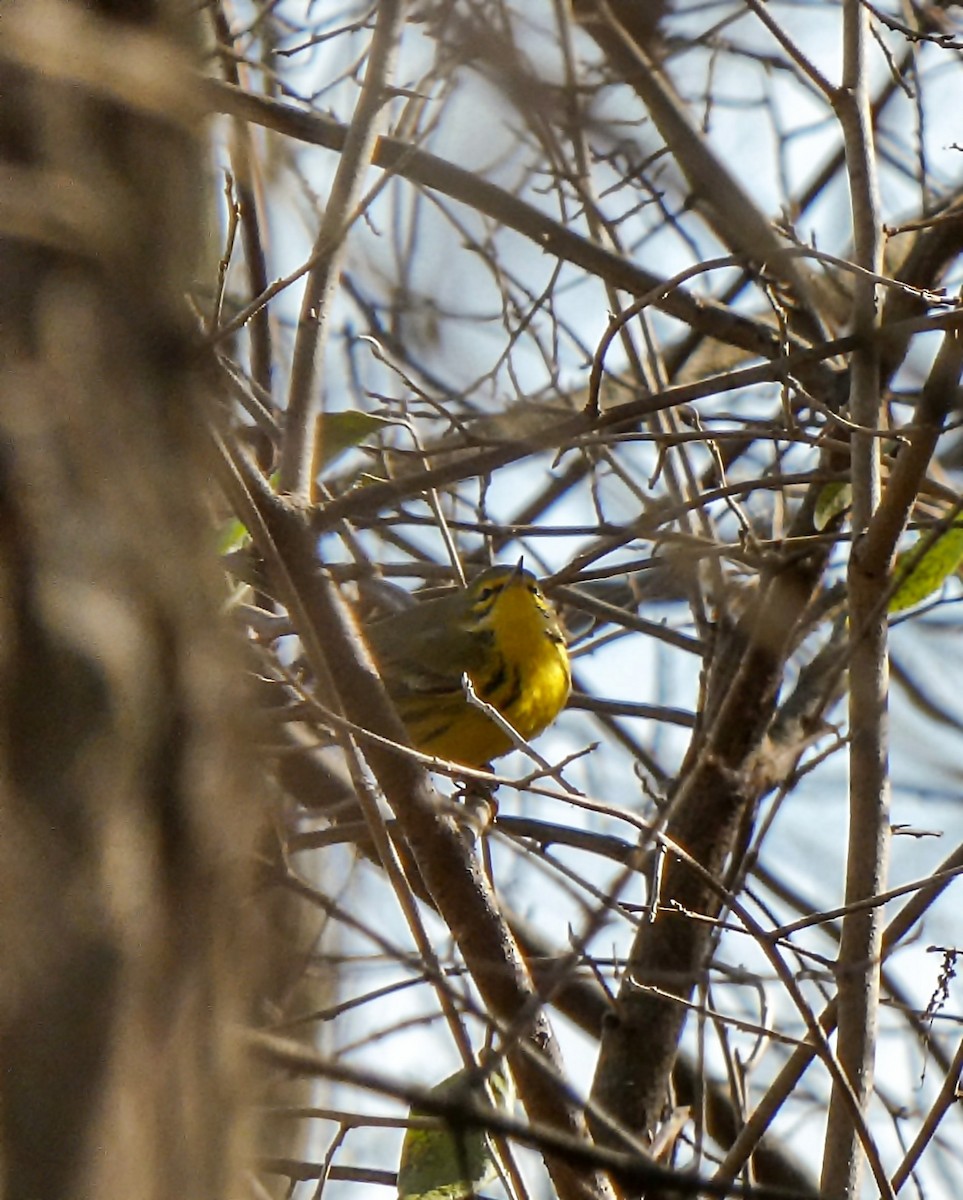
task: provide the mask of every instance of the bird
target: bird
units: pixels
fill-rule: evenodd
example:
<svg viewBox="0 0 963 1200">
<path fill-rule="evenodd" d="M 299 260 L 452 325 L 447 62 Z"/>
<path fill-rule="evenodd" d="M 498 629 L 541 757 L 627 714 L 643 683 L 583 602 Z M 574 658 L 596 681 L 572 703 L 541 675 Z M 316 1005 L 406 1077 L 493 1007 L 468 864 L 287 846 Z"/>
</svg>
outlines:
<svg viewBox="0 0 963 1200">
<path fill-rule="evenodd" d="M 467 678 L 477 698 L 492 706 L 524 740 L 531 739 L 548 727 L 566 704 L 571 688 L 571 671 L 565 637 L 555 612 L 536 579 L 520 562 L 513 566 L 497 565 L 484 570 L 455 593 L 425 601 L 368 625 L 364 633 L 389 694 L 416 750 L 469 767 L 483 767 L 516 746 L 509 734 L 468 699 L 463 681 Z"/>
</svg>

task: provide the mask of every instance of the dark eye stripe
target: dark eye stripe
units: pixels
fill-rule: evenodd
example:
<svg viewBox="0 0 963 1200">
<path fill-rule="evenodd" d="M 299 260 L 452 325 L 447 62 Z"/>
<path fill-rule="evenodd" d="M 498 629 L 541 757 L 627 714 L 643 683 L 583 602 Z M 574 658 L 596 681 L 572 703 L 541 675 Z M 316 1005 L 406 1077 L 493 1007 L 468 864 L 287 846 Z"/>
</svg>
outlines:
<svg viewBox="0 0 963 1200">
<path fill-rule="evenodd" d="M 492 610 L 497 599 L 503 590 L 505 584 L 492 584 L 483 589 L 476 600 L 473 606 L 473 613 L 478 617 L 482 617 Z"/>
</svg>

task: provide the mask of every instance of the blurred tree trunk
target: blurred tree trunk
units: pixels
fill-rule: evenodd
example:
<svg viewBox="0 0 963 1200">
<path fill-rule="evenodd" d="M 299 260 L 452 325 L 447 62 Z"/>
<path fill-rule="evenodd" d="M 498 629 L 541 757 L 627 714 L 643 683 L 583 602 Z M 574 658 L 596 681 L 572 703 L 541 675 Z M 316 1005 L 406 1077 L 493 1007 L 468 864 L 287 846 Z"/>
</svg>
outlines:
<svg viewBox="0 0 963 1200">
<path fill-rule="evenodd" d="M 244 1087 L 236 1025 L 250 1010 L 251 932 L 245 923 L 247 874 L 257 829 L 249 766 L 243 761 L 242 694 L 233 650 L 218 623 L 219 589 L 204 512 L 203 405 L 190 371 L 191 333 L 185 300 L 200 240 L 200 109 L 192 104 L 187 6 L 175 2 L 29 3 L 5 3 L 0 62 L 0 552 L 0 1167 L 0 1190 L 6 1198 L 236 1196 L 238 1113 Z"/>
</svg>

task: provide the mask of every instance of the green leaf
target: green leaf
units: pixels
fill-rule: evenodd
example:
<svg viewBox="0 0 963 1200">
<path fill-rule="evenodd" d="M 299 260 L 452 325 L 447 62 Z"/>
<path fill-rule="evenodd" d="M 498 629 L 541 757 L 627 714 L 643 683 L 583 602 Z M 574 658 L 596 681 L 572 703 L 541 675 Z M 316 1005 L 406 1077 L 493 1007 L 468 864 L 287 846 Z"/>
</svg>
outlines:
<svg viewBox="0 0 963 1200">
<path fill-rule="evenodd" d="M 963 559 L 963 522 L 955 523 L 945 532 L 935 539 L 927 549 L 921 552 L 918 545 L 898 555 L 894 567 L 894 578 L 901 580 L 887 604 L 888 613 L 895 614 L 917 606 L 938 590 L 949 576 L 955 572 Z"/>
<path fill-rule="evenodd" d="M 232 517 L 221 524 L 217 540 L 217 549 L 219 556 L 225 556 L 243 547 L 249 540 L 249 533 L 246 527 L 238 518 Z M 279 472 L 275 471 L 270 477 L 269 481 L 272 487 L 276 489 L 279 478 Z"/>
<path fill-rule="evenodd" d="M 845 511 L 851 506 L 852 498 L 852 489 L 850 483 L 843 481 L 826 484 L 819 493 L 815 507 L 813 522 L 814 528 L 821 532 L 826 528 L 832 519 Z"/>
<path fill-rule="evenodd" d="M 455 1125 L 451 1120 L 445 1125 L 442 1118 L 437 1129 L 409 1129 L 405 1135 L 398 1172 L 398 1200 L 466 1200 L 497 1176 L 496 1156 L 488 1133 L 482 1128 Z M 506 1070 L 503 1066 L 483 1082 L 479 1068 L 464 1069 L 452 1075 L 431 1089 L 431 1095 L 451 1100 L 453 1106 L 468 1096 L 507 1112 L 514 1104 L 514 1089 Z M 412 1107 L 409 1117 L 424 1117 L 423 1113 Z"/>
<path fill-rule="evenodd" d="M 248 539 L 248 531 L 241 521 L 234 517 L 222 524 L 218 533 L 217 550 L 219 556 L 223 556 L 241 548 Z"/>
<path fill-rule="evenodd" d="M 320 445 L 316 466 L 320 472 L 346 451 L 359 445 L 368 437 L 388 426 L 401 423 L 397 419 L 379 416 L 360 411 L 351 410 L 340 412 L 322 414 L 319 419 L 318 429 Z"/>
</svg>

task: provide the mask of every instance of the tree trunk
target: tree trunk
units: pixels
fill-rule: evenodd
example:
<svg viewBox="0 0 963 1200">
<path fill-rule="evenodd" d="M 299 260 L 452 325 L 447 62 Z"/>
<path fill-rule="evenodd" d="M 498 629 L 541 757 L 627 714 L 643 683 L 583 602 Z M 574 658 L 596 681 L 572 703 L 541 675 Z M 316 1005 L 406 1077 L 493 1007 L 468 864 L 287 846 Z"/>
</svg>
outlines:
<svg viewBox="0 0 963 1200">
<path fill-rule="evenodd" d="M 4 4 L 0 70 L 0 525 L 0 1137 L 0 1191 L 10 1200 L 69 1197 L 217 1198 L 236 1191 L 237 1114 L 244 1087 L 236 1025 L 250 1010 L 251 932 L 245 923 L 247 874 L 257 829 L 244 737 L 237 656 L 218 624 L 219 587 L 204 510 L 203 405 L 190 371 L 192 333 L 185 298 L 199 244 L 200 108 L 191 104 L 188 23 L 175 2 L 22 3 Z"/>
</svg>

